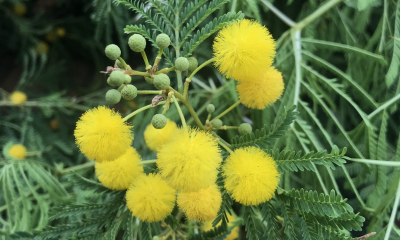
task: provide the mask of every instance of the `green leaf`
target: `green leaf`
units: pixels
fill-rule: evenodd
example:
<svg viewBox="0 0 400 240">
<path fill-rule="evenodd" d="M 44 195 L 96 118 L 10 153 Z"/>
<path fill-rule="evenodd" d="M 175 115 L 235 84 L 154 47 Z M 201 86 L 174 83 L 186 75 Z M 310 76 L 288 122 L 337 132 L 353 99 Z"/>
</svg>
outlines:
<svg viewBox="0 0 400 240">
<path fill-rule="evenodd" d="M 398 0 L 396 5 L 396 9 L 395 16 L 396 16 L 395 21 L 394 39 L 393 42 L 394 46 L 393 47 L 393 54 L 391 63 L 388 71 L 385 78 L 386 86 L 388 87 L 392 85 L 396 80 L 398 81 L 400 65 L 400 0 Z"/>
<path fill-rule="evenodd" d="M 238 148 L 248 146 L 258 146 L 262 148 L 272 148 L 274 143 L 275 143 L 276 139 L 284 135 L 289 128 L 292 123 L 296 118 L 298 113 L 295 105 L 286 108 L 286 106 L 284 111 L 281 115 L 277 117 L 275 123 L 270 126 L 270 129 L 267 133 L 267 126 L 265 125 L 263 129 L 257 130 L 253 133 L 247 134 L 241 137 L 237 136 L 231 140 L 231 144 L 232 148 Z"/>
<path fill-rule="evenodd" d="M 244 206 L 244 212 L 243 216 L 246 232 L 247 232 L 246 237 L 250 240 L 258 240 L 259 238 L 258 233 L 259 235 L 259 232 L 255 224 L 256 218 L 254 207 L 254 206 L 249 205 L 251 206 Z"/>
<path fill-rule="evenodd" d="M 264 220 L 267 224 L 267 228 L 263 235 L 263 238 L 271 240 L 278 240 L 282 239 L 280 232 L 279 232 L 281 227 L 280 226 L 279 220 L 277 218 L 278 215 L 275 208 L 272 204 L 271 201 L 268 201 L 263 204 L 263 206 L 261 211 L 263 222 Z"/>
</svg>

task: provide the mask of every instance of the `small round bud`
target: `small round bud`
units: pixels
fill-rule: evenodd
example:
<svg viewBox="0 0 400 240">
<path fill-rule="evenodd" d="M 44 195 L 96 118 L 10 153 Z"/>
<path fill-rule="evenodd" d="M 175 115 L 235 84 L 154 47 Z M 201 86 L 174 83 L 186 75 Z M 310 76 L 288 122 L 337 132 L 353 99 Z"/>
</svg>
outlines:
<svg viewBox="0 0 400 240">
<path fill-rule="evenodd" d="M 159 129 L 160 129 L 164 128 L 167 123 L 167 119 L 164 115 L 160 114 L 155 114 L 157 115 L 154 115 L 151 122 L 154 128 Z"/>
<path fill-rule="evenodd" d="M 180 71 L 184 71 L 188 69 L 189 65 L 189 62 L 187 58 L 183 57 L 179 57 L 175 60 L 175 64 L 176 70 Z"/>
<path fill-rule="evenodd" d="M 119 47 L 118 46 L 114 44 L 112 44 L 108 45 L 105 49 L 105 52 L 106 56 L 112 60 L 116 60 L 121 55 L 121 51 Z"/>
<path fill-rule="evenodd" d="M 242 123 L 241 125 L 240 123 L 238 130 L 240 134 L 240 135 L 244 135 L 245 134 L 250 133 L 252 132 L 252 128 L 250 124 L 246 123 Z"/>
<path fill-rule="evenodd" d="M 141 35 L 137 34 L 134 34 L 129 38 L 128 43 L 131 49 L 135 52 L 140 52 L 144 51 L 144 50 L 146 46 L 146 42 L 145 38 Z"/>
<path fill-rule="evenodd" d="M 206 108 L 208 113 L 213 113 L 215 110 L 215 106 L 212 104 L 208 104 L 207 107 L 208 108 Z"/>
<path fill-rule="evenodd" d="M 217 129 L 221 128 L 223 123 L 222 122 L 220 119 L 216 119 L 211 122 L 211 123 L 213 127 L 213 128 Z"/>
<path fill-rule="evenodd" d="M 193 57 L 189 57 L 188 59 L 189 65 L 188 69 L 189 71 L 193 71 L 198 67 L 198 63 L 197 59 Z"/>
<path fill-rule="evenodd" d="M 110 76 L 107 81 L 107 83 L 111 86 L 119 86 L 124 83 L 125 79 L 125 74 L 120 71 L 113 71 L 110 75 Z"/>
<path fill-rule="evenodd" d="M 105 96 L 107 102 L 111 104 L 117 104 L 121 99 L 121 94 L 118 90 L 112 89 L 108 91 L 107 90 L 106 96 L 106 98 Z"/>
<path fill-rule="evenodd" d="M 170 85 L 170 81 L 169 77 L 165 74 L 157 74 L 159 75 L 155 75 L 154 78 L 153 82 L 155 87 L 160 90 L 167 90 Z"/>
<path fill-rule="evenodd" d="M 118 60 L 116 60 L 116 64 L 118 68 L 124 69 L 124 67 L 122 63 Z"/>
<path fill-rule="evenodd" d="M 127 100 L 131 100 L 135 98 L 137 95 L 137 88 L 133 85 L 129 84 L 127 85 L 122 89 L 121 94 L 123 98 Z"/>
<path fill-rule="evenodd" d="M 153 84 L 153 80 L 154 82 L 153 78 L 145 77 L 146 82 L 151 83 L 149 84 Z"/>
<path fill-rule="evenodd" d="M 124 83 L 127 84 L 131 82 L 131 77 L 132 76 L 125 74 L 125 78 Z"/>
<path fill-rule="evenodd" d="M 157 46 L 161 49 L 167 48 L 170 44 L 170 37 L 168 35 L 164 34 L 159 34 L 156 38 L 156 42 Z"/>
</svg>

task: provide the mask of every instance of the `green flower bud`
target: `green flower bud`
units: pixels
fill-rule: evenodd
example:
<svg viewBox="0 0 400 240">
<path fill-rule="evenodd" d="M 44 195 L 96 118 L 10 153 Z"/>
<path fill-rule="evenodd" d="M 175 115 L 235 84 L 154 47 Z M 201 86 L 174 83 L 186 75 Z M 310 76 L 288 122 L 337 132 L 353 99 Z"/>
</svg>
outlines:
<svg viewBox="0 0 400 240">
<path fill-rule="evenodd" d="M 131 77 L 132 76 L 125 74 L 125 78 L 124 83 L 127 84 L 131 82 Z"/>
<path fill-rule="evenodd" d="M 116 60 L 116 64 L 118 67 L 119 68 L 124 69 L 124 67 L 122 63 L 118 60 Z"/>
<path fill-rule="evenodd" d="M 188 69 L 189 65 L 189 62 L 187 58 L 183 57 L 179 57 L 175 60 L 175 64 L 176 70 L 180 71 L 184 71 Z"/>
<path fill-rule="evenodd" d="M 188 59 L 189 65 L 188 69 L 189 71 L 193 71 L 198 67 L 198 63 L 197 59 L 193 57 L 189 57 Z"/>
<path fill-rule="evenodd" d="M 170 81 L 169 77 L 165 74 L 157 74 L 159 75 L 155 75 L 153 81 L 155 87 L 160 90 L 167 90 L 170 85 Z"/>
<path fill-rule="evenodd" d="M 144 50 L 146 46 L 146 42 L 145 38 L 141 35 L 137 34 L 134 34 L 129 38 L 128 43 L 131 49 L 135 52 L 140 52 L 144 51 Z"/>
<path fill-rule="evenodd" d="M 112 44 L 108 45 L 105 49 L 105 52 L 106 56 L 112 60 L 116 60 L 121 55 L 121 51 L 119 47 L 118 46 L 114 44 Z"/>
<path fill-rule="evenodd" d="M 125 79 L 125 74 L 120 71 L 113 71 L 110 75 L 110 76 L 107 81 L 107 83 L 111 86 L 119 86 L 124 83 Z"/>
<path fill-rule="evenodd" d="M 123 98 L 127 100 L 131 100 L 135 98 L 137 95 L 137 88 L 133 85 L 129 84 L 127 85 L 122 89 L 121 94 Z"/>
<path fill-rule="evenodd" d="M 211 123 L 213 127 L 213 128 L 217 129 L 221 128 L 223 123 L 222 122 L 220 119 L 216 119 L 211 122 Z"/>
<path fill-rule="evenodd" d="M 106 100 L 109 104 L 117 104 L 121 99 L 121 94 L 118 90 L 112 89 L 108 91 L 107 90 L 106 97 L 105 96 Z"/>
<path fill-rule="evenodd" d="M 252 132 L 252 128 L 250 124 L 246 123 L 242 123 L 241 125 L 240 123 L 238 130 L 240 134 L 240 135 L 244 135 L 245 134 L 250 133 Z"/>
<path fill-rule="evenodd" d="M 157 114 L 155 115 L 154 115 L 151 122 L 154 128 L 159 129 L 160 129 L 164 128 L 167 123 L 167 120 L 165 116 L 161 114 Z"/>
<path fill-rule="evenodd" d="M 215 110 L 215 106 L 212 104 L 208 104 L 207 107 L 208 108 L 206 108 L 208 113 L 213 113 Z"/>
<path fill-rule="evenodd" d="M 170 44 L 170 39 L 168 35 L 164 34 L 159 34 L 156 38 L 156 42 L 157 46 L 161 49 L 167 48 Z"/>
<path fill-rule="evenodd" d="M 146 77 L 145 78 L 146 82 L 151 83 L 149 84 L 153 84 L 153 80 L 154 81 L 152 78 Z"/>
</svg>

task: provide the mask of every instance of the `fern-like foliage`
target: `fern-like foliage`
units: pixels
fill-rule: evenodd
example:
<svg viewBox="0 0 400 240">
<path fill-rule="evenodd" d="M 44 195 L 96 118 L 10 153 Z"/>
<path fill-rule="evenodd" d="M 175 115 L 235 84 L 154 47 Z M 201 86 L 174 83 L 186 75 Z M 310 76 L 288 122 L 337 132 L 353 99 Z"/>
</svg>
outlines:
<svg viewBox="0 0 400 240">
<path fill-rule="evenodd" d="M 297 240 L 295 229 L 295 221 L 294 221 L 292 216 L 296 215 L 295 214 L 293 209 L 289 208 L 284 204 L 282 204 L 281 209 L 283 219 L 284 217 L 283 227 L 285 228 L 284 233 L 287 235 L 288 239 L 289 240 Z"/>
<path fill-rule="evenodd" d="M 326 150 L 314 153 L 313 151 L 305 154 L 302 157 L 302 151 L 294 152 L 296 151 L 280 151 L 277 149 L 265 151 L 272 156 L 278 165 L 279 169 L 286 172 L 293 171 L 297 172 L 299 170 L 303 171 L 307 170 L 316 172 L 315 166 L 313 166 L 313 162 L 315 164 L 327 166 L 334 170 L 335 168 L 335 164 L 338 166 L 343 166 L 343 163 L 347 163 L 343 158 L 347 150 L 345 147 L 341 152 L 335 145 L 330 154 L 326 154 Z"/>
<path fill-rule="evenodd" d="M 270 201 L 264 203 L 261 211 L 263 222 L 264 220 L 267 224 L 267 229 L 264 233 L 262 237 L 268 240 L 280 240 L 282 239 L 281 235 L 279 231 L 281 227 L 280 226 L 279 220 L 277 218 L 278 215 L 275 208 Z"/>
<path fill-rule="evenodd" d="M 350 205 L 346 203 L 347 199 L 342 199 L 342 196 L 340 194 L 336 194 L 334 190 L 331 190 L 330 195 L 326 195 L 322 193 L 318 194 L 317 191 L 306 191 L 303 189 L 297 190 L 293 189 L 289 191 L 284 190 L 284 192 L 278 196 L 281 200 L 295 210 L 314 215 L 319 216 L 337 217 L 343 214 L 353 213 L 353 209 Z"/>
<path fill-rule="evenodd" d="M 294 105 L 285 109 L 282 114 L 276 118 L 275 124 L 272 124 L 269 131 L 266 130 L 267 126 L 259 130 L 257 129 L 254 133 L 250 133 L 240 137 L 237 136 L 231 140 L 231 146 L 234 148 L 238 148 L 248 146 L 258 146 L 262 148 L 272 148 L 274 143 L 276 139 L 284 135 L 285 133 L 296 118 L 298 114 Z"/>
<path fill-rule="evenodd" d="M 260 239 L 259 236 L 259 232 L 256 226 L 255 222 L 257 221 L 256 218 L 256 211 L 255 207 L 250 205 L 251 206 L 245 206 L 244 209 L 243 217 L 245 224 L 245 228 L 247 233 L 246 236 L 249 240 L 256 240 Z"/>
<path fill-rule="evenodd" d="M 189 57 L 195 49 L 199 45 L 206 39 L 214 33 L 221 29 L 225 26 L 230 23 L 244 18 L 244 13 L 243 15 L 240 11 L 239 13 L 228 13 L 224 15 L 214 19 L 214 20 L 206 24 L 207 25 L 200 30 L 199 30 L 192 36 L 190 41 L 185 43 L 183 46 L 182 56 Z"/>
</svg>

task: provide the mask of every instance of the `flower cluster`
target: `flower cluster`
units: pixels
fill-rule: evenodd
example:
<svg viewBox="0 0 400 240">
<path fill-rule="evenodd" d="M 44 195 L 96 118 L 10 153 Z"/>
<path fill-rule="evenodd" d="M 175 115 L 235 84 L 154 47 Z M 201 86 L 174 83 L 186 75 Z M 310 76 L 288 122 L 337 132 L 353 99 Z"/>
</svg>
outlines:
<svg viewBox="0 0 400 240">
<path fill-rule="evenodd" d="M 275 42 L 267 29 L 256 22 L 245 19 L 227 26 L 218 33 L 213 46 L 215 59 L 215 64 L 221 73 L 225 73 L 225 75 L 239 81 L 237 88 L 241 102 L 247 107 L 257 109 L 263 109 L 276 101 L 282 95 L 284 88 L 283 79 L 281 73 L 271 66 L 275 55 Z"/>
</svg>

